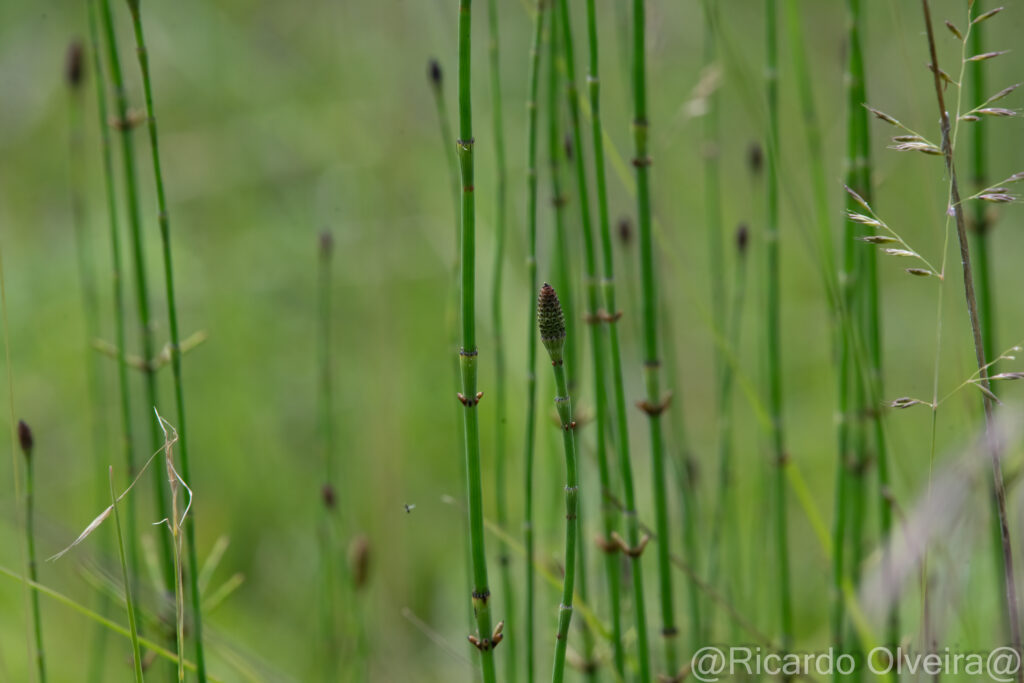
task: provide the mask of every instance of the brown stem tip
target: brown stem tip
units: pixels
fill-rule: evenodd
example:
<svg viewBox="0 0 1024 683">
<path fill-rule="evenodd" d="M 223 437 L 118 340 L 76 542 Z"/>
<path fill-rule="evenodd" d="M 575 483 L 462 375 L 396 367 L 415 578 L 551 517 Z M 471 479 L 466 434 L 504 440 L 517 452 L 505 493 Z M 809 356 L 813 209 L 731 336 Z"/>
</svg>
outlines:
<svg viewBox="0 0 1024 683">
<path fill-rule="evenodd" d="M 20 447 L 26 458 L 30 457 L 34 446 L 34 438 L 31 430 L 24 420 L 19 420 L 17 429 Z"/>
<path fill-rule="evenodd" d="M 440 88 L 442 83 L 442 70 L 440 64 L 437 59 L 431 58 L 428 63 L 428 77 L 433 87 Z"/>
<path fill-rule="evenodd" d="M 68 47 L 65 64 L 65 78 L 69 88 L 76 89 L 82 84 L 84 73 L 84 49 L 81 41 L 75 40 Z"/>
<path fill-rule="evenodd" d="M 744 223 L 740 223 L 737 228 L 735 237 L 737 250 L 740 256 L 745 256 L 749 242 L 749 227 Z"/>
</svg>

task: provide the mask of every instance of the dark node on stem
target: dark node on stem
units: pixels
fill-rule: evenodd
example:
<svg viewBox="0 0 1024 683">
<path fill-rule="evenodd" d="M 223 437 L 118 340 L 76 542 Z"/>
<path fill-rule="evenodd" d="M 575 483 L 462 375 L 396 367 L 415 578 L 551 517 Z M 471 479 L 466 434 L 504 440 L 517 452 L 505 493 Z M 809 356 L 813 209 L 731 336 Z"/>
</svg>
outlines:
<svg viewBox="0 0 1024 683">
<path fill-rule="evenodd" d="M 564 344 L 566 337 L 566 330 L 564 314 L 556 292 L 550 284 L 544 283 L 539 294 L 537 304 L 537 320 L 542 343 L 548 352 L 554 365 L 561 361 Z"/>
<path fill-rule="evenodd" d="M 557 209 L 566 206 L 568 203 L 568 196 L 564 195 L 559 195 L 552 198 L 552 205 Z"/>
<path fill-rule="evenodd" d="M 651 404 L 649 401 L 645 400 L 637 402 L 637 407 L 651 417 L 656 417 L 662 414 L 667 409 L 671 402 L 673 394 L 669 393 L 658 404 Z"/>
<path fill-rule="evenodd" d="M 84 75 L 84 49 L 82 43 L 76 39 L 68 47 L 65 64 L 65 76 L 68 86 L 73 89 L 77 89 L 81 85 Z"/>
<path fill-rule="evenodd" d="M 662 636 L 669 638 L 673 637 L 678 635 L 678 629 L 674 626 L 670 626 L 672 627 L 663 628 L 661 632 Z"/>
<path fill-rule="evenodd" d="M 602 321 L 606 323 L 614 323 L 618 321 L 623 315 L 622 311 L 618 311 L 614 314 L 610 314 L 602 309 L 598 311 L 598 318 Z"/>
<path fill-rule="evenodd" d="M 348 561 L 354 589 L 358 590 L 364 587 L 368 581 L 371 549 L 368 537 L 363 534 L 357 534 L 350 542 L 348 550 Z"/>
<path fill-rule="evenodd" d="M 618 547 L 621 552 L 632 558 L 638 558 L 643 552 L 650 540 L 650 536 L 645 534 L 641 539 L 638 544 L 634 547 L 629 546 L 623 538 L 616 532 L 612 532 L 611 539 Z"/>
<path fill-rule="evenodd" d="M 779 467 L 784 467 L 788 465 L 790 461 L 790 455 L 786 452 L 781 453 L 777 459 L 777 463 Z"/>
<path fill-rule="evenodd" d="M 750 171 L 754 176 L 759 176 L 762 170 L 764 158 L 763 150 L 760 144 L 756 142 L 752 142 L 749 147 L 747 155 L 748 167 Z"/>
<path fill-rule="evenodd" d="M 323 503 L 328 510 L 332 510 L 335 508 L 336 500 L 335 490 L 331 484 L 324 484 L 321 491 Z"/>
<path fill-rule="evenodd" d="M 461 347 L 459 351 L 460 356 L 467 357 L 472 358 L 470 357 L 475 357 L 478 355 L 478 351 L 475 349 L 468 351 Z"/>
<path fill-rule="evenodd" d="M 20 447 L 26 458 L 30 457 L 34 446 L 34 438 L 31 430 L 24 420 L 19 420 L 17 429 Z"/>
<path fill-rule="evenodd" d="M 745 256 L 749 241 L 749 227 L 744 223 L 740 223 L 736 231 L 736 244 L 737 250 L 740 256 Z"/>
<path fill-rule="evenodd" d="M 633 228 L 630 218 L 624 216 L 619 219 L 617 226 L 618 235 L 620 242 L 623 246 L 629 246 L 632 240 Z"/>
<path fill-rule="evenodd" d="M 567 133 L 564 138 L 564 147 L 566 158 L 569 162 L 573 161 L 573 155 L 574 151 L 573 146 L 573 141 L 571 135 Z"/>
<path fill-rule="evenodd" d="M 437 59 L 431 58 L 428 63 L 428 77 L 432 86 L 436 89 L 440 89 L 442 82 L 442 70 L 440 64 Z"/>
<path fill-rule="evenodd" d="M 322 256 L 327 257 L 330 255 L 333 250 L 334 242 L 332 233 L 326 229 L 320 233 L 319 240 L 319 247 Z"/>
<path fill-rule="evenodd" d="M 632 161 L 633 166 L 637 168 L 649 167 L 652 163 L 651 157 L 644 157 L 642 158 L 634 158 Z"/>
</svg>

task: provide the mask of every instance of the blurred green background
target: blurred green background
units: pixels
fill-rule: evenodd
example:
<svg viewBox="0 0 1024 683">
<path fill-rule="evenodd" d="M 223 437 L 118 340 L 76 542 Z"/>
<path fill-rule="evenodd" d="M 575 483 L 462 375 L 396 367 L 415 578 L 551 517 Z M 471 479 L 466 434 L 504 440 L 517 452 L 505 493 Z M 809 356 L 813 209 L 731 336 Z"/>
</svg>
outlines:
<svg viewBox="0 0 1024 683">
<path fill-rule="evenodd" d="M 227 680 L 315 680 L 319 673 L 321 443 L 317 432 L 316 235 L 329 229 L 335 237 L 333 303 L 340 554 L 354 532 L 366 533 L 372 548 L 368 585 L 358 594 L 345 593 L 346 612 L 367 628 L 371 681 L 447 681 L 467 678 L 461 512 L 441 496 L 465 497 L 446 316 L 454 245 L 448 171 L 426 74 L 428 57 L 441 60 L 449 111 L 455 112 L 456 2 L 180 2 L 143 2 L 171 212 L 179 313 L 183 334 L 205 329 L 210 339 L 184 358 L 195 517 L 201 559 L 222 535 L 231 540 L 212 586 L 240 572 L 245 584 L 207 617 L 214 672 Z M 29 421 L 36 435 L 40 556 L 62 549 L 94 516 L 107 465 L 122 466 L 117 448 L 91 453 L 85 347 L 69 197 L 69 94 L 61 76 L 66 46 L 86 34 L 85 2 L 0 2 L 0 218 L 15 417 Z M 689 107 L 700 75 L 703 19 L 697 3 L 651 0 L 648 11 L 654 197 L 662 299 L 674 332 L 678 376 L 670 378 L 700 472 L 699 514 L 706 522 L 714 505 L 715 406 L 699 120 Z M 786 33 L 781 46 L 783 330 L 788 447 L 822 520 L 831 523 L 834 462 L 834 386 L 826 299 L 818 276 L 809 170 Z M 746 172 L 747 147 L 764 135 L 762 3 L 721 2 L 724 224 L 750 223 L 753 235 L 749 304 L 738 356 L 743 378 L 757 391 L 760 375 L 762 187 Z M 525 345 L 533 299 L 525 280 L 525 87 L 532 12 L 526 1 L 499 2 L 510 203 L 504 306 L 508 379 L 511 532 L 520 537 Z M 872 104 L 937 138 L 937 122 L 918 5 L 866 0 L 867 87 Z M 887 398 L 932 395 L 937 284 L 904 275 L 901 263 L 881 260 Z M 876 209 L 933 263 L 941 260 L 945 183 L 938 158 L 884 151 L 890 128 L 874 121 Z M 801 2 L 825 140 L 835 234 L 839 235 L 844 139 L 843 57 L 846 13 L 842 2 Z M 474 14 L 474 106 L 477 159 L 480 387 L 494 391 L 489 302 L 494 171 L 484 2 Z M 798 643 L 804 649 L 827 643 L 829 562 L 794 496 L 790 512 Z M 625 5 L 599 0 L 603 107 L 612 155 L 630 158 Z M 1000 349 L 1024 338 L 1021 210 L 1001 208 L 993 241 Z M 99 278 L 103 337 L 112 341 L 110 265 L 94 96 L 91 81 L 85 89 L 86 224 Z M 760 488 L 768 460 L 751 401 L 741 389 L 736 398 L 737 483 L 749 535 L 755 538 L 770 503 Z M 895 497 L 908 508 L 923 490 L 929 455 L 930 413 L 924 409 L 893 414 L 886 422 L 892 445 Z M 554 564 L 562 554 L 561 461 L 555 430 L 539 420 L 537 487 L 540 560 Z M 54 680 L 82 681 L 95 627 L 91 622 L 44 598 L 43 620 Z M 966 640 L 995 626 L 985 540 L 941 560 L 956 567 L 972 608 L 948 617 Z M 948 390 L 970 375 L 973 359 L 958 273 L 946 290 L 940 379 Z M 40 580 L 88 606 L 98 601 L 81 568 L 95 562 L 115 572 L 118 564 L 95 537 L 57 563 L 43 563 Z M 27 681 L 21 587 L 4 578 L 0 587 L 0 677 Z M 168 338 L 148 144 L 141 128 L 136 133 L 157 341 Z M 629 399 L 641 398 L 635 244 L 618 246 Z M 1024 169 L 1024 129 L 1013 119 L 991 122 L 993 178 Z M 939 454 L 972 431 L 979 397 L 964 391 L 943 407 L 937 433 Z M 761 588 L 749 608 L 753 620 L 771 633 L 771 560 L 749 545 L 743 580 Z M 0 459 L 3 566 L 20 567 L 10 457 Z M 649 458 L 642 412 L 635 411 L 631 433 L 642 519 L 651 519 Z M 1014 48 L 1024 30 L 1022 8 L 1013 6 L 986 26 L 988 49 Z M 538 584 L 539 671 L 546 671 L 557 600 L 551 586 Z M 539 278 L 550 277 L 551 218 L 545 150 L 542 142 Z M 127 8 L 115 2 L 132 105 L 143 106 Z M 609 178 L 612 217 L 633 215 L 631 168 L 611 163 Z M 493 517 L 493 402 L 481 405 L 486 514 Z M 992 92 L 1021 78 L 1022 56 L 1013 52 L 987 67 Z M 586 511 L 595 522 L 596 481 L 589 430 L 582 433 Z M 124 643 L 109 637 L 108 680 L 127 680 Z M 137 491 L 143 534 L 157 535 L 149 481 Z M 113 362 L 104 363 L 109 436 L 117 426 Z M 133 375 L 136 434 L 144 434 L 152 414 Z M 949 72 L 959 57 L 953 39 L 942 29 L 940 61 Z M 580 64 L 586 53 L 582 3 L 572 3 Z M 937 2 L 933 13 L 963 23 L 964 2 Z M 592 407 L 589 364 L 580 366 L 582 411 Z M 441 648 L 403 615 L 405 607 L 450 645 Z M 167 370 L 160 375 L 162 414 L 174 415 Z M 539 404 L 548 412 L 551 384 L 541 362 Z M 139 349 L 133 306 L 129 306 L 129 348 Z M 493 586 L 498 585 L 495 537 L 488 536 Z M 571 320 L 570 333 L 583 341 L 583 324 Z M 231 664 L 233 656 L 249 663 L 249 675 Z M 669 452 L 678 458 L 679 433 L 673 433 Z M 516 584 L 521 585 L 522 561 L 515 555 Z"/>
</svg>

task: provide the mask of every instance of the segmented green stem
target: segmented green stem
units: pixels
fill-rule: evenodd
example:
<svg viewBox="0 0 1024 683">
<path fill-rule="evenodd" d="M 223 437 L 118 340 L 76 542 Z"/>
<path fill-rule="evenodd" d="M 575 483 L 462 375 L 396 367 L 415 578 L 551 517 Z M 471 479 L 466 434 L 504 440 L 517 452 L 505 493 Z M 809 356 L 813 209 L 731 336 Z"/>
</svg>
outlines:
<svg viewBox="0 0 1024 683">
<path fill-rule="evenodd" d="M 505 256 L 507 205 L 507 167 L 504 135 L 501 81 L 498 0 L 488 0 L 489 59 L 492 101 L 492 116 L 496 166 L 495 205 L 495 237 L 491 289 L 491 303 L 493 342 L 495 358 L 495 439 L 494 443 L 496 508 L 497 523 L 504 530 L 508 525 L 508 495 L 506 435 L 506 369 L 503 336 L 502 287 Z M 515 615 L 514 593 L 508 547 L 501 542 L 499 559 L 505 614 Z M 519 628 L 513 618 L 507 626 L 505 665 L 505 676 L 510 681 L 517 680 L 516 634 Z"/>
<path fill-rule="evenodd" d="M 534 330 L 535 311 L 534 296 L 537 289 L 537 261 L 536 257 L 538 176 L 537 172 L 538 104 L 541 46 L 547 2 L 537 0 L 533 35 L 529 59 L 528 98 L 526 105 L 527 117 L 527 257 L 526 262 L 529 306 L 527 350 L 527 404 L 525 420 L 524 455 L 524 495 L 525 597 L 524 624 L 526 681 L 533 683 L 535 671 L 535 655 L 534 620 L 535 596 L 533 505 L 533 471 L 536 434 L 536 394 L 537 336 Z"/>
<path fill-rule="evenodd" d="M 768 106 L 768 134 L 766 180 L 766 239 L 767 265 L 766 272 L 767 314 L 766 327 L 769 385 L 769 408 L 771 420 L 771 437 L 774 462 L 775 532 L 778 591 L 778 609 L 782 651 L 788 651 L 792 640 L 793 622 L 790 577 L 785 466 L 787 457 L 784 444 L 782 370 L 780 327 L 779 254 L 779 130 L 777 17 L 776 0 L 766 0 L 766 94 Z"/>
<path fill-rule="evenodd" d="M 478 353 L 475 341 L 475 209 L 471 77 L 471 0 L 460 0 L 458 27 L 458 52 L 459 136 L 457 146 L 461 183 L 461 274 L 462 344 L 459 353 L 462 381 L 462 392 L 468 496 L 468 511 L 473 577 L 472 599 L 476 615 L 483 682 L 492 683 L 496 680 L 493 650 L 491 641 L 492 629 L 491 606 L 484 535 L 477 387 L 477 371 Z"/>
<path fill-rule="evenodd" d="M 115 182 L 107 102 L 106 81 L 100 51 L 99 22 L 100 0 L 88 0 L 88 20 L 90 41 L 100 134 L 105 197 L 109 226 L 112 272 L 114 338 L 117 351 L 116 370 L 120 415 L 120 446 L 124 458 L 125 470 L 129 477 L 135 470 L 133 431 L 131 420 L 131 400 L 126 359 L 126 333 L 123 276 L 120 230 L 117 212 Z M 125 504 L 126 509 L 128 574 L 130 582 L 139 581 L 139 557 L 136 539 L 136 506 L 133 497 L 129 496 Z M 97 660 L 90 670 L 90 680 L 102 680 L 102 652 L 96 651 Z"/>
<path fill-rule="evenodd" d="M 654 267 L 650 189 L 650 159 L 648 149 L 649 124 L 647 110 L 645 38 L 646 34 L 645 0 L 633 0 L 633 104 L 634 110 L 633 131 L 637 188 L 637 210 L 641 268 L 643 323 L 643 357 L 646 392 L 645 410 L 648 416 L 652 461 L 652 482 L 658 542 L 656 546 L 659 576 L 659 592 L 662 627 L 661 631 L 665 641 L 665 663 L 667 676 L 672 677 L 678 673 L 678 664 L 670 550 L 670 540 L 661 414 L 663 410 L 660 382 L 660 362 L 658 354 L 657 279 Z"/>
<path fill-rule="evenodd" d="M 137 175 L 133 135 L 126 90 L 120 61 L 113 16 L 109 0 L 100 0 L 100 16 L 108 58 L 110 81 L 114 91 L 116 125 L 120 132 L 124 183 L 129 223 L 137 309 L 144 367 L 146 414 L 157 404 L 157 386 L 154 365 L 150 362 L 154 357 L 153 325 L 151 319 Z M 171 590 L 173 583 L 173 552 L 169 537 L 160 533 L 161 570 L 165 588 Z M 169 504 L 164 480 L 157 467 L 153 478 L 158 518 L 168 518 Z M 150 419 L 150 441 L 153 452 L 162 447 L 163 439 L 158 425 Z M 128 477 L 134 474 L 134 464 Z"/>
<path fill-rule="evenodd" d="M 108 470 L 109 484 L 109 489 L 118 545 L 118 550 L 124 587 L 126 608 L 130 631 L 130 637 L 133 653 L 133 670 L 136 683 L 143 683 L 144 679 L 135 605 L 125 550 L 125 545 L 121 527 L 118 502 L 113 483 L 113 470 L 111 466 Z M 182 661 L 179 656 L 179 666 Z"/>
<path fill-rule="evenodd" d="M 959 190 L 954 157 L 950 118 L 945 105 L 942 82 L 938 63 L 928 0 L 922 0 L 936 99 L 940 115 L 943 154 L 949 179 L 949 208 L 955 219 L 963 274 L 966 304 L 968 311 L 978 371 L 979 385 L 987 390 L 990 384 L 982 329 L 980 321 L 965 218 Z M 1021 628 L 1015 576 L 1013 570 L 1013 556 L 1005 498 L 1005 490 L 1000 459 L 1000 443 L 994 422 L 992 393 L 983 393 L 983 401 L 987 443 L 991 456 L 996 509 L 999 522 L 1005 581 L 1005 594 L 1011 644 L 1017 653 L 1021 653 Z M 1024 670 L 1019 668 L 1016 675 L 1017 682 L 1024 681 Z"/>
<path fill-rule="evenodd" d="M 148 55 L 141 19 L 139 0 L 129 0 L 128 4 L 131 11 L 136 44 L 136 51 L 142 78 L 146 110 L 148 130 L 158 206 L 158 219 L 161 238 L 165 288 L 169 322 L 171 367 L 177 416 L 176 428 L 178 436 L 177 448 L 181 469 L 181 476 L 189 486 L 194 486 L 190 473 L 184 393 L 182 375 L 181 352 L 171 247 L 169 214 L 163 177 Z M 196 645 L 196 661 L 198 678 L 201 683 L 206 682 L 206 667 L 203 640 L 201 598 L 198 583 L 199 570 L 195 545 L 194 513 L 185 517 L 185 553 L 188 565 L 189 584 L 192 612 L 192 624 Z"/>
<path fill-rule="evenodd" d="M 604 534 L 607 541 L 617 529 L 617 516 L 615 508 L 607 500 L 612 493 L 607 454 L 606 436 L 609 432 L 607 422 L 608 414 L 604 336 L 601 326 L 601 295 L 590 209 L 585 157 L 580 123 L 579 98 L 576 82 L 573 38 L 567 0 L 559 0 L 559 4 L 566 72 L 566 86 L 578 192 L 584 251 L 584 274 L 588 324 L 591 344 L 595 398 L 595 423 L 596 437 L 595 454 L 602 493 L 600 502 Z M 611 623 L 611 633 L 616 669 L 623 675 L 624 657 L 622 646 L 620 590 L 620 575 L 617 556 L 605 552 L 605 567 Z M 593 0 L 588 0 L 588 29 L 592 41 L 596 41 L 596 22 L 594 18 Z M 596 47 L 591 46 L 590 71 L 596 73 Z M 591 76 L 592 88 L 596 86 L 596 77 Z M 591 100 L 597 99 L 592 89 Z M 608 220 L 606 206 L 604 219 Z"/>
</svg>

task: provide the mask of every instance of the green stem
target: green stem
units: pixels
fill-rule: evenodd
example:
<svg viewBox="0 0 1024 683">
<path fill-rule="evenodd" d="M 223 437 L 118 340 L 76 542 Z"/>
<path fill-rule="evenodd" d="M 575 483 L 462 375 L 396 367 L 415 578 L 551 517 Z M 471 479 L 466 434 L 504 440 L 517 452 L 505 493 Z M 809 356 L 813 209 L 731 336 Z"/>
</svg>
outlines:
<svg viewBox="0 0 1024 683">
<path fill-rule="evenodd" d="M 475 211 L 473 139 L 471 87 L 471 0 L 460 0 L 458 28 L 459 36 L 458 86 L 459 98 L 459 138 L 457 145 L 461 182 L 461 273 L 462 343 L 459 353 L 462 381 L 462 391 L 468 495 L 468 505 L 473 577 L 472 599 L 475 610 L 480 648 L 483 683 L 492 683 L 496 680 L 493 650 L 491 642 L 492 629 L 491 607 L 484 536 L 477 388 L 477 371 L 478 353 L 475 341 Z"/>
<path fill-rule="evenodd" d="M 116 368 L 120 415 L 120 445 L 128 478 L 132 477 L 135 470 L 133 431 L 131 419 L 131 399 L 126 358 L 126 334 L 122 255 L 119 223 L 117 213 L 115 181 L 107 102 L 106 82 L 100 51 L 99 22 L 100 0 L 89 0 L 88 5 L 89 32 L 101 143 L 101 150 L 106 206 L 108 216 L 112 271 L 114 337 L 117 350 Z M 137 582 L 140 575 L 136 525 L 136 505 L 133 497 L 128 497 L 126 504 L 126 521 L 129 540 L 127 544 L 128 570 L 130 580 Z M 92 680 L 97 681 L 102 678 L 102 664 L 98 663 L 92 670 Z"/>
<path fill-rule="evenodd" d="M 663 409 L 659 374 L 657 302 L 656 276 L 654 268 L 650 190 L 650 160 L 648 148 L 649 126 L 647 109 L 645 39 L 646 33 L 645 0 L 633 0 L 633 101 L 634 111 L 633 130 L 637 187 L 637 210 L 641 268 L 643 323 L 643 354 L 646 395 L 645 410 L 648 416 L 652 463 L 652 482 L 658 540 L 656 545 L 659 576 L 659 593 L 663 636 L 665 640 L 665 658 L 666 674 L 671 678 L 678 674 L 678 661 L 675 637 L 677 633 L 674 611 L 666 479 L 663 459 L 664 449 L 661 416 Z"/>
<path fill-rule="evenodd" d="M 995 336 L 995 309 L 989 235 L 993 225 L 990 209 L 984 201 L 974 201 L 971 228 L 971 252 L 974 256 L 979 314 L 986 359 L 996 359 Z M 971 124 L 972 149 L 971 158 L 971 181 L 976 192 L 988 187 L 987 119 L 982 117 Z M 1002 587 L 1006 582 L 1001 554 L 999 521 L 994 490 L 992 494 L 993 507 L 992 520 L 994 567 L 997 580 L 995 584 L 998 597 L 1002 601 Z M 982 61 L 974 61 L 969 64 L 971 102 L 983 102 L 988 96 L 984 65 Z M 969 42 L 969 54 L 981 54 L 985 52 L 983 37 L 983 23 L 970 27 Z M 981 2 L 976 2 L 973 9 L 974 15 L 979 15 L 985 11 Z M 1002 627 L 1005 634 L 1010 631 L 1005 612 L 1002 616 Z M 990 373 L 998 372 L 994 363 L 990 368 Z M 998 394 L 997 383 L 990 388 Z"/>
<path fill-rule="evenodd" d="M 495 240 L 492 273 L 491 305 L 493 338 L 495 357 L 495 438 L 494 447 L 496 506 L 497 523 L 503 530 L 508 528 L 506 426 L 506 369 L 503 339 L 502 288 L 507 210 L 507 169 L 502 109 L 498 4 L 497 0 L 488 0 L 489 58 L 492 99 L 492 116 L 496 163 Z M 499 559 L 505 612 L 509 615 L 515 615 L 514 593 L 508 548 L 501 543 Z M 516 634 L 519 630 L 513 619 L 507 627 L 505 673 L 509 681 L 517 680 Z"/>
<path fill-rule="evenodd" d="M 565 560 L 565 573 L 557 627 L 552 683 L 559 683 L 563 682 L 569 627 L 572 615 L 577 558 L 577 546 L 579 526 L 577 516 L 578 494 L 578 476 L 574 437 L 575 424 L 572 418 L 571 401 L 568 389 L 564 365 L 561 361 L 553 362 L 556 390 L 555 404 L 562 426 L 566 473 L 565 501 L 566 519 Z"/>
<path fill-rule="evenodd" d="M 790 579 L 785 462 L 787 457 L 784 441 L 781 344 L 780 331 L 779 252 L 779 131 L 777 17 L 776 0 L 766 0 L 766 92 L 768 107 L 768 131 L 766 189 L 766 240 L 767 262 L 766 276 L 767 308 L 767 347 L 769 383 L 769 408 L 771 419 L 771 436 L 774 464 L 775 530 L 780 638 L 783 653 L 788 651 L 792 641 L 793 621 Z"/>
<path fill-rule="evenodd" d="M 109 482 L 109 491 L 113 513 L 120 561 L 124 586 L 126 608 L 130 631 L 130 637 L 133 653 L 133 669 L 136 683 L 143 683 L 144 678 L 143 673 L 141 652 L 134 600 L 125 550 L 125 545 L 120 522 L 120 515 L 113 483 L 113 470 L 111 466 L 108 470 Z M 179 666 L 182 664 L 179 652 Z"/>
<path fill-rule="evenodd" d="M 324 593 L 321 607 L 323 628 L 325 676 L 329 679 L 336 676 L 337 662 L 334 573 L 335 543 L 333 520 L 333 513 L 336 497 L 332 467 L 334 449 L 332 368 L 331 357 L 331 268 L 333 245 L 331 233 L 326 231 L 320 235 L 318 266 L 319 342 L 319 367 L 320 383 L 319 392 L 320 424 L 323 454 L 324 478 L 322 495 L 323 511 L 323 525 L 320 554 Z"/>
<path fill-rule="evenodd" d="M 171 364 L 177 417 L 176 429 L 178 434 L 177 450 L 180 461 L 182 478 L 190 486 L 194 486 L 190 473 L 190 464 L 188 448 L 179 327 L 178 323 L 170 235 L 169 214 L 163 177 L 148 55 L 141 19 L 139 0 L 128 0 L 133 22 L 137 55 L 142 77 L 157 199 L 166 295 L 169 323 Z M 206 668 L 203 641 L 201 598 L 198 583 L 198 566 L 193 513 L 185 518 L 185 552 L 188 565 L 189 585 L 192 610 L 192 624 L 196 645 L 196 663 L 199 682 L 206 683 Z"/>
<path fill-rule="evenodd" d="M 27 448 L 24 438 L 22 442 L 22 448 L 26 461 L 25 518 L 25 524 L 28 558 L 28 568 L 29 578 L 33 583 L 38 583 L 38 576 L 34 527 L 34 458 L 32 453 L 31 436 Z M 38 593 L 33 591 L 31 595 L 31 605 L 32 611 L 36 669 L 39 683 L 45 683 L 47 679 L 42 627 Z M 19 424 L 19 434 L 23 427 L 27 430 L 23 422 Z"/>
<path fill-rule="evenodd" d="M 596 458 L 601 489 L 602 524 L 606 543 L 610 543 L 611 534 L 617 531 L 617 516 L 615 508 L 608 502 L 613 493 L 607 455 L 606 436 L 609 432 L 607 422 L 608 412 L 607 391 L 605 383 L 606 369 L 603 331 L 600 326 L 602 318 L 601 302 L 595 245 L 590 212 L 586 167 L 580 122 L 579 97 L 576 83 L 573 39 L 567 0 L 559 0 L 559 5 L 566 73 L 566 87 L 581 219 L 584 253 L 584 269 L 588 323 L 592 353 L 595 401 Z M 605 565 L 609 604 L 611 616 L 611 634 L 616 670 L 624 676 L 624 656 L 622 645 L 619 559 L 611 552 L 605 552 Z M 591 41 L 590 71 L 591 101 L 596 100 L 596 29 L 593 0 L 588 0 L 588 30 Z M 605 205 L 603 220 L 607 221 L 607 209 Z"/>
<path fill-rule="evenodd" d="M 534 618 L 535 598 L 533 507 L 533 472 L 536 435 L 536 390 L 537 338 L 533 328 L 535 310 L 533 298 L 537 288 L 537 265 L 536 254 L 537 232 L 537 195 L 538 185 L 537 170 L 538 102 L 541 42 L 544 31 L 545 0 L 537 0 L 533 37 L 530 51 L 527 114 L 527 231 L 528 253 L 526 262 L 529 296 L 524 299 L 530 303 L 527 348 L 527 404 L 525 420 L 526 428 L 524 442 L 524 544 L 526 553 L 525 562 L 525 611 L 524 624 L 526 679 L 529 683 L 534 682 L 535 658 Z"/>
<path fill-rule="evenodd" d="M 125 191 L 127 203 L 135 281 L 136 298 L 143 358 L 148 361 L 154 357 L 153 327 L 150 314 L 148 289 L 133 135 L 126 90 L 120 61 L 113 16 L 109 0 L 99 0 L 104 38 L 108 56 L 108 66 L 114 93 L 116 124 L 121 134 L 121 149 Z M 160 534 L 162 580 L 169 591 L 173 585 L 173 551 L 168 537 Z M 155 371 L 151 363 L 146 362 L 144 372 L 146 415 L 156 405 L 158 396 Z M 168 518 L 169 504 L 163 478 L 157 471 L 154 475 L 154 489 L 158 518 Z M 163 439 L 159 427 L 154 420 L 147 420 L 150 424 L 150 441 L 153 452 L 162 447 Z M 134 475 L 134 464 L 128 475 Z"/>
</svg>

